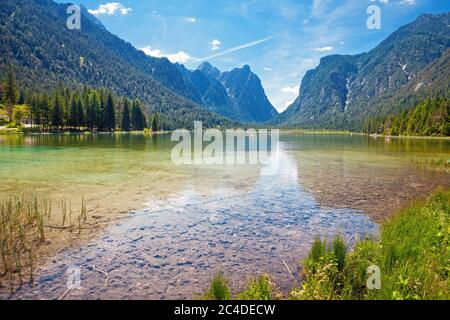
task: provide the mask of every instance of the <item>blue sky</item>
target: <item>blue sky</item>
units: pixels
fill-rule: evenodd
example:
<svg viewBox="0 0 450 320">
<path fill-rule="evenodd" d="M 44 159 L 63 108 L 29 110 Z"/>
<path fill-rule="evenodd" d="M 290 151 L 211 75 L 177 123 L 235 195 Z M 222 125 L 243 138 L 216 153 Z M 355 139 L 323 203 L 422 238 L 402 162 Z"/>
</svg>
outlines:
<svg viewBox="0 0 450 320">
<path fill-rule="evenodd" d="M 410 22 L 422 13 L 438 13 L 450 11 L 450 1 L 446 0 L 238 0 L 231 1 L 207 0 L 75 0 L 74 3 L 83 5 L 99 18 L 108 30 L 153 56 L 167 56 L 171 61 L 183 63 L 189 68 L 194 69 L 203 61 L 208 61 L 223 71 L 248 64 L 261 79 L 269 99 L 279 111 L 283 110 L 297 97 L 301 79 L 306 71 L 317 66 L 321 57 L 330 54 L 354 54 L 370 50 L 399 27 Z M 366 11 L 369 6 L 375 4 L 381 8 L 381 30 L 368 30 L 366 22 L 369 16 Z"/>
</svg>

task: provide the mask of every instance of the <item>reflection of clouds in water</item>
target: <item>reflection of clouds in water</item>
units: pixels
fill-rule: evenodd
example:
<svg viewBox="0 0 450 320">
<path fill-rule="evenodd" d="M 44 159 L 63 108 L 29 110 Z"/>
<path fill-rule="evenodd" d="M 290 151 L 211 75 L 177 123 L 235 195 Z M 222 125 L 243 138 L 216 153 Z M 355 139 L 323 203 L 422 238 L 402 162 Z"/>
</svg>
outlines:
<svg viewBox="0 0 450 320">
<path fill-rule="evenodd" d="M 204 194 L 191 185 L 169 200 L 151 202 L 148 209 L 131 213 L 129 217 L 110 226 L 94 241 L 78 248 L 68 249 L 57 255 L 37 279 L 37 287 L 32 290 L 23 290 L 17 294 L 22 297 L 32 297 L 36 295 L 53 298 L 65 290 L 65 270 L 70 264 L 82 267 L 82 290 L 72 292 L 71 298 L 148 298 L 152 299 L 192 297 L 193 292 L 204 289 L 211 275 L 219 269 L 229 274 L 232 281 L 246 278 L 250 274 L 267 271 L 276 276 L 282 287 L 289 278 L 281 261 L 285 259 L 293 268 L 299 259 L 305 255 L 315 236 L 328 237 L 341 231 L 347 238 L 354 234 L 372 234 L 377 232 L 377 226 L 364 215 L 349 209 L 321 209 L 313 197 L 299 184 L 295 159 L 285 152 L 281 143 L 279 154 L 279 174 L 275 176 L 260 175 L 249 189 L 232 188 L 233 184 L 223 180 L 222 187 L 217 187 Z M 103 287 L 102 275 L 92 271 L 92 265 L 109 273 L 110 279 L 108 287 Z"/>
</svg>

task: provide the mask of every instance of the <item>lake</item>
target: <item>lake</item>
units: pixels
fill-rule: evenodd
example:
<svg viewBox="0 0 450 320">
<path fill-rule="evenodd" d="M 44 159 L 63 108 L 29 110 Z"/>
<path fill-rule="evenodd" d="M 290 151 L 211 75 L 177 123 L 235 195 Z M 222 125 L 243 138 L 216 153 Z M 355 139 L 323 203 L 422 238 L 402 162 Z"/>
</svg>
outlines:
<svg viewBox="0 0 450 320">
<path fill-rule="evenodd" d="M 280 135 L 279 170 L 276 176 L 262 176 L 259 165 L 213 166 L 173 165 L 170 156 L 173 145 L 168 135 L 120 134 L 72 134 L 0 135 L 0 197 L 5 198 L 12 194 L 32 194 L 52 200 L 67 199 L 75 208 L 85 196 L 91 218 L 105 221 L 104 225 L 78 241 L 59 240 L 54 250 L 42 259 L 32 289 L 27 284 L 14 294 L 12 298 L 58 298 L 67 290 L 67 268 L 79 268 L 81 277 L 81 289 L 71 291 L 66 298 L 176 299 L 195 298 L 202 294 L 214 274 L 222 271 L 234 287 L 241 288 L 250 277 L 266 272 L 274 276 L 284 293 L 299 272 L 299 261 L 306 256 L 315 237 L 329 238 L 341 233 L 350 247 L 357 239 L 367 236 L 376 237 L 378 233 L 378 222 L 416 198 L 425 196 L 437 188 L 450 186 L 450 139 L 393 138 L 389 139 L 355 135 L 304 134 L 284 132 Z M 97 270 L 105 271 L 110 278 L 105 285 L 105 275 Z M 0 298 L 9 298 L 8 292 L 2 292 Z"/>
</svg>

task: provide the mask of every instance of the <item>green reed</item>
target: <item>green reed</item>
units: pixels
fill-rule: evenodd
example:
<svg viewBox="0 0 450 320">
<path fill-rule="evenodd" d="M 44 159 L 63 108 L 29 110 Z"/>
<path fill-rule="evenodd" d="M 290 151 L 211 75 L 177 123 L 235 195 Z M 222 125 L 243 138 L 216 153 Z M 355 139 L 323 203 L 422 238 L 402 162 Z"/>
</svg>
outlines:
<svg viewBox="0 0 450 320">
<path fill-rule="evenodd" d="M 28 197 L 22 196 L 12 196 L 0 201 L 0 287 L 4 280 L 9 281 L 9 286 L 12 292 L 17 281 L 20 287 L 25 281 L 26 277 L 28 277 L 29 282 L 33 283 L 35 263 L 37 252 L 40 246 L 46 242 L 49 230 L 57 228 L 71 232 L 77 229 L 80 234 L 82 226 L 87 220 L 87 212 L 86 201 L 83 197 L 77 225 L 73 225 L 71 221 L 71 208 L 68 213 L 66 200 L 62 199 L 59 203 L 59 207 L 62 218 L 62 227 L 49 224 L 52 216 L 52 206 L 50 201 L 45 200 L 39 201 L 36 196 Z M 69 221 L 66 220 L 69 215 Z"/>
</svg>

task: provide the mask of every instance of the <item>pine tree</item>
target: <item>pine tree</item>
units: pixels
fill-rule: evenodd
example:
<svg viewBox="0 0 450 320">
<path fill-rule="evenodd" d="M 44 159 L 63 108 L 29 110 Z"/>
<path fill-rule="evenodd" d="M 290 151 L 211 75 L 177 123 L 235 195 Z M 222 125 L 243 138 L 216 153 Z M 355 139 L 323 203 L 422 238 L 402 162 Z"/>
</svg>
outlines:
<svg viewBox="0 0 450 320">
<path fill-rule="evenodd" d="M 33 99 L 33 93 L 29 90 L 28 89 L 25 93 L 25 104 L 29 106 L 31 106 Z"/>
<path fill-rule="evenodd" d="M 123 131 L 130 131 L 131 129 L 130 115 L 129 100 L 126 98 L 125 97 L 123 112 L 122 110 L 121 129 Z"/>
<path fill-rule="evenodd" d="M 8 112 L 9 122 L 12 122 L 12 118 L 14 105 L 16 105 L 18 100 L 18 90 L 16 82 L 15 73 L 13 68 L 11 64 L 8 67 L 8 71 L 4 78 L 3 89 L 3 101 L 6 106 L 7 114 Z"/>
<path fill-rule="evenodd" d="M 55 92 L 54 103 L 53 101 L 52 120 L 52 126 L 57 128 L 62 127 L 63 123 L 63 115 L 64 111 L 63 106 L 63 99 L 58 92 Z"/>
<path fill-rule="evenodd" d="M 115 129 L 115 121 L 116 123 L 115 114 L 115 105 L 113 97 L 111 93 L 111 91 L 108 95 L 105 110 L 104 108 L 105 128 L 108 131 L 114 131 Z"/>
<path fill-rule="evenodd" d="M 21 105 L 25 104 L 26 96 L 25 97 L 25 92 L 22 88 L 20 91 L 19 99 L 18 100 L 18 104 Z"/>
<path fill-rule="evenodd" d="M 105 98 L 104 91 L 103 89 L 99 89 L 97 90 L 93 90 L 97 92 L 99 99 L 99 105 L 96 109 L 95 120 L 95 125 L 94 125 L 97 129 L 97 130 L 101 131 L 105 130 L 105 115 L 104 111 L 106 107 L 106 102 Z"/>
<path fill-rule="evenodd" d="M 74 94 L 71 99 L 70 104 L 70 106 L 68 114 L 68 125 L 72 127 L 79 127 L 80 124 L 78 112 L 78 96 Z"/>
<path fill-rule="evenodd" d="M 131 122 L 133 130 L 138 131 L 142 131 L 146 126 L 145 116 L 144 116 L 140 107 L 140 102 L 136 99 L 133 104 L 132 111 Z"/>
<path fill-rule="evenodd" d="M 99 121 L 97 120 L 100 108 L 101 108 L 101 101 L 99 95 L 96 90 L 93 90 L 89 97 L 89 105 L 87 109 L 86 119 L 86 123 L 89 129 L 92 130 L 98 125 Z"/>
<path fill-rule="evenodd" d="M 31 102 L 29 103 L 30 109 L 30 117 L 32 121 L 32 125 L 40 125 L 39 110 L 39 98 L 37 94 L 32 94 L 34 95 L 29 94 L 29 96 L 33 96 L 31 98 Z"/>
<path fill-rule="evenodd" d="M 85 116 L 84 112 L 83 101 L 81 97 L 78 97 L 77 102 L 77 116 L 79 123 L 78 121 L 78 126 L 80 129 L 80 127 L 85 125 Z"/>
<path fill-rule="evenodd" d="M 152 118 L 151 129 L 153 132 L 157 132 L 159 129 L 159 124 L 158 115 L 159 114 L 155 113 Z"/>
<path fill-rule="evenodd" d="M 51 114 L 50 109 L 50 102 L 48 96 L 44 93 L 39 99 L 39 112 L 40 124 L 43 125 L 44 129 L 47 129 L 51 122 L 50 115 Z"/>
</svg>

